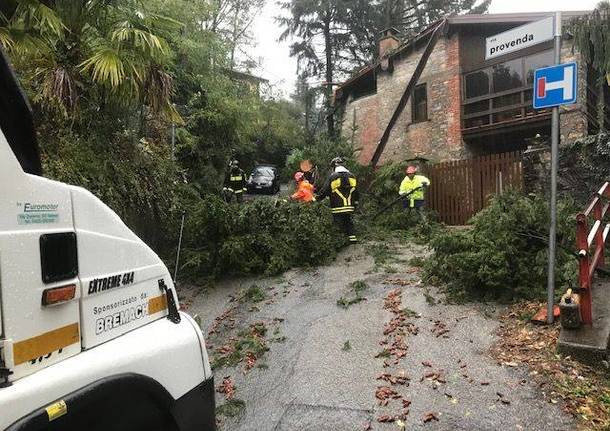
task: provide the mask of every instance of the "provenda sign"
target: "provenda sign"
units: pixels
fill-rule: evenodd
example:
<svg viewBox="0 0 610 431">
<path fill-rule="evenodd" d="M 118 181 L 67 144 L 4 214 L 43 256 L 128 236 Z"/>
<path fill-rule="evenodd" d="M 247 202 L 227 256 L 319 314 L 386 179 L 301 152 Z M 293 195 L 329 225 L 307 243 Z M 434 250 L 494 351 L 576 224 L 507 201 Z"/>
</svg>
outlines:
<svg viewBox="0 0 610 431">
<path fill-rule="evenodd" d="M 485 59 L 488 60 L 544 42 L 552 40 L 554 36 L 554 17 L 551 16 L 545 19 L 518 27 L 491 37 L 486 39 L 486 54 Z"/>
</svg>

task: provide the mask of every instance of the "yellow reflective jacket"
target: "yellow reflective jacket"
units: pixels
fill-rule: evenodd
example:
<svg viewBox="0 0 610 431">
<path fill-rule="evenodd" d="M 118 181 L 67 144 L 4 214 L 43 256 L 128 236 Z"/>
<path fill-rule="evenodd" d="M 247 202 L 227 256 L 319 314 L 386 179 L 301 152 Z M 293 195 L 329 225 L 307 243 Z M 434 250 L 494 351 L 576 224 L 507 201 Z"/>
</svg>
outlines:
<svg viewBox="0 0 610 431">
<path fill-rule="evenodd" d="M 429 186 L 431 184 L 430 180 L 426 177 L 422 175 L 414 175 L 413 179 L 410 179 L 408 175 L 404 178 L 400 185 L 399 192 L 400 195 L 404 195 L 416 189 L 421 188 L 410 195 L 409 196 L 410 206 L 413 207 L 416 200 L 424 200 L 424 192 L 423 185 Z"/>
</svg>

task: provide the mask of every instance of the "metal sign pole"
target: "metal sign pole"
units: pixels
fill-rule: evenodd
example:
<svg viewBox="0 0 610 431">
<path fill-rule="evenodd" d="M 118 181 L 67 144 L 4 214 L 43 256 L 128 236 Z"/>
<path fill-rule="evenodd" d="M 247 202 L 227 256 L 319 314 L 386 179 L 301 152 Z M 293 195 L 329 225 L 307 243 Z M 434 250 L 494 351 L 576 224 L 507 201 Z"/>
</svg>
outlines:
<svg viewBox="0 0 610 431">
<path fill-rule="evenodd" d="M 552 324 L 554 320 L 554 315 L 553 311 L 554 305 L 555 271 L 556 249 L 557 209 L 557 185 L 558 163 L 559 139 L 560 126 L 559 123 L 559 105 L 552 108 L 552 131 L 551 154 L 551 195 L 550 208 L 551 212 L 550 216 L 551 220 L 549 238 L 549 251 L 547 295 L 547 320 L 548 324 Z M 555 64 L 559 65 L 561 61 L 561 46 L 562 40 L 561 36 L 562 30 L 562 21 L 561 12 L 556 12 L 555 17 L 554 54 Z"/>
<path fill-rule="evenodd" d="M 184 210 L 182 213 L 180 232 L 176 259 L 174 275 L 174 285 L 176 285 L 179 266 L 179 261 L 180 257 L 181 247 L 183 237 L 183 233 L 185 221 L 186 212 Z"/>
</svg>

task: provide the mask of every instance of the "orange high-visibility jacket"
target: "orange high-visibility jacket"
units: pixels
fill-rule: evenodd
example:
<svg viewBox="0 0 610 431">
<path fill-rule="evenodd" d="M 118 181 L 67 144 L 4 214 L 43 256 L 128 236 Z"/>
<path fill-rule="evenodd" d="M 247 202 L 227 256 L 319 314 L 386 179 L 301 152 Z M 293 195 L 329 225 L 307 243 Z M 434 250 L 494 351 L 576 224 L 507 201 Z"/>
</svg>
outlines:
<svg viewBox="0 0 610 431">
<path fill-rule="evenodd" d="M 303 180 L 298 183 L 297 189 L 291 197 L 293 199 L 302 202 L 310 202 L 315 200 L 314 193 L 314 189 L 313 185 L 306 180 Z"/>
</svg>

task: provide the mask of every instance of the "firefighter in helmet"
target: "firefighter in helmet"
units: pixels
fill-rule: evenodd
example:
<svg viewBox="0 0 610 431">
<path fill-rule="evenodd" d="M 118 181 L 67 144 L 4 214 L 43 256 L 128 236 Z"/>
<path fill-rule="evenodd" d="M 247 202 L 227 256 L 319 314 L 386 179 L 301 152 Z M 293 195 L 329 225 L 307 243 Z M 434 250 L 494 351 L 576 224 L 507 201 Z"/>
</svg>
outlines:
<svg viewBox="0 0 610 431">
<path fill-rule="evenodd" d="M 329 197 L 330 201 L 331 210 L 335 224 L 345 233 L 351 243 L 357 243 L 357 236 L 355 235 L 353 223 L 353 214 L 355 209 L 358 204 L 359 196 L 356 177 L 345 167 L 345 161 L 340 157 L 336 157 L 331 162 L 331 167 L 333 171 L 327 181 L 324 187 L 317 197 L 317 201 Z"/>
<path fill-rule="evenodd" d="M 424 221 L 425 219 L 425 215 L 424 211 L 425 205 L 425 189 L 430 186 L 431 182 L 427 177 L 417 174 L 417 168 L 411 165 L 406 168 L 406 176 L 402 181 L 399 188 L 399 195 L 406 197 L 403 200 L 403 206 L 409 213 L 416 211 Z"/>
<path fill-rule="evenodd" d="M 246 179 L 244 171 L 239 167 L 239 162 L 234 158 L 229 164 L 229 168 L 227 174 L 225 178 L 225 186 L 223 190 L 228 192 L 234 195 L 238 203 L 243 202 L 243 196 L 246 191 Z"/>
</svg>

